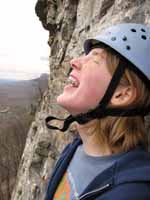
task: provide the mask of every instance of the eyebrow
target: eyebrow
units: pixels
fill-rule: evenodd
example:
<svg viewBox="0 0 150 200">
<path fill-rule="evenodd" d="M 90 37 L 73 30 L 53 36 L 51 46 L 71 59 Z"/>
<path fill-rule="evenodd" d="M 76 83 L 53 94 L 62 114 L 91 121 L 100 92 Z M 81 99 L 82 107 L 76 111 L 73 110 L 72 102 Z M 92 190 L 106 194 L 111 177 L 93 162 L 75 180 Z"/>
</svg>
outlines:
<svg viewBox="0 0 150 200">
<path fill-rule="evenodd" d="M 102 52 L 100 52 L 96 49 L 92 49 L 91 52 L 95 52 L 100 54 Z"/>
</svg>

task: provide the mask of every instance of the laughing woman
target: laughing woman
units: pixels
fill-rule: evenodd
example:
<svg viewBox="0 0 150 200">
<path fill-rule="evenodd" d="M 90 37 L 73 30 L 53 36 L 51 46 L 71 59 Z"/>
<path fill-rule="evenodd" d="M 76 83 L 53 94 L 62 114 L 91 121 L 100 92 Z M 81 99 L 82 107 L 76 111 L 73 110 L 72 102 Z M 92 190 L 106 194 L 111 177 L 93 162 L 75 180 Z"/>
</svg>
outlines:
<svg viewBox="0 0 150 200">
<path fill-rule="evenodd" d="M 107 29 L 95 38 L 86 40 L 84 44 L 85 55 L 69 61 L 72 69 L 69 76 L 70 83 L 64 89 L 63 93 L 58 96 L 57 103 L 67 110 L 70 114 L 68 118 L 64 121 L 64 126 L 60 131 L 65 131 L 72 122 L 76 121 L 79 135 L 74 141 L 65 148 L 56 164 L 54 171 L 49 181 L 45 198 L 45 200 L 114 200 L 146 200 L 150 199 L 150 153 L 147 152 L 147 136 L 145 132 L 144 118 L 150 111 L 150 82 L 149 78 L 150 74 L 150 27 L 140 24 L 118 24 Z M 60 129 L 50 125 L 50 121 L 57 118 L 50 116 L 46 118 L 47 127 L 53 129 Z"/>
</svg>

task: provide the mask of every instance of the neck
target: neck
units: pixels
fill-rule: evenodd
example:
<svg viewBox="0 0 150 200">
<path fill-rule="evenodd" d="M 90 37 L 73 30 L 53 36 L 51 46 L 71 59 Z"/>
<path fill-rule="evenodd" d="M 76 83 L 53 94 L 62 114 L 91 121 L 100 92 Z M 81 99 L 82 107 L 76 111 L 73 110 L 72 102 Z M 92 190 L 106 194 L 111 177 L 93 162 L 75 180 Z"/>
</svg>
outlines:
<svg viewBox="0 0 150 200">
<path fill-rule="evenodd" d="M 102 136 L 101 138 L 102 134 L 96 132 L 95 124 L 95 120 L 93 120 L 84 125 L 79 125 L 78 123 L 77 127 L 79 134 L 83 143 L 83 147 L 85 152 L 89 155 L 94 156 L 101 156 L 110 155 L 112 154 L 110 149 L 108 145 L 103 137 Z"/>
</svg>

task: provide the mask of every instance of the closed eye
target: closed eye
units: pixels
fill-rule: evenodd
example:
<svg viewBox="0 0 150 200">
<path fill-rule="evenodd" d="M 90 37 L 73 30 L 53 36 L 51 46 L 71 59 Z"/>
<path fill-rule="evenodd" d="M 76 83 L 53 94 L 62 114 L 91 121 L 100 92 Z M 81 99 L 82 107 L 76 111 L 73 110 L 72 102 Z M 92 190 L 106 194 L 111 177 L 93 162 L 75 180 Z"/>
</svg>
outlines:
<svg viewBox="0 0 150 200">
<path fill-rule="evenodd" d="M 93 54 L 91 55 L 97 56 L 101 55 L 97 52 L 95 51 L 91 53 Z"/>
<path fill-rule="evenodd" d="M 92 54 L 90 55 L 96 56 L 100 56 L 101 54 L 102 53 L 94 49 L 90 52 Z"/>
</svg>

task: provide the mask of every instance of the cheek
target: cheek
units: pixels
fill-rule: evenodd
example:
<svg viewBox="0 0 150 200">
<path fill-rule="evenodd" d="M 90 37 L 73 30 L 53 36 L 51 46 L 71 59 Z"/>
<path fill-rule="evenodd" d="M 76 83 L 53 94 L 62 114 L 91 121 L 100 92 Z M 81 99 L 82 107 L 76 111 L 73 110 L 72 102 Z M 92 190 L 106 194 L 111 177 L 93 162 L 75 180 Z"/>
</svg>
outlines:
<svg viewBox="0 0 150 200">
<path fill-rule="evenodd" d="M 100 74 L 100 71 L 96 72 L 98 73 L 91 73 L 90 76 L 86 77 L 85 81 L 84 81 L 86 84 L 85 88 L 87 88 L 87 93 L 90 99 L 92 98 L 98 100 L 96 99 L 100 100 L 104 95 L 111 79 L 111 76 L 106 72 L 105 74 L 104 72 Z"/>
</svg>

